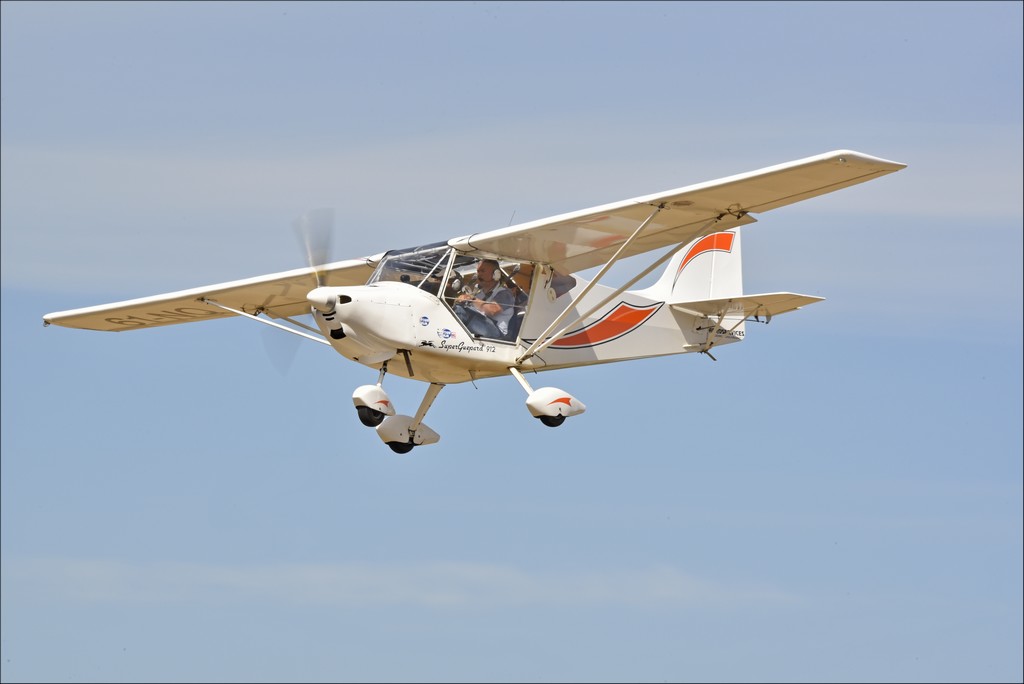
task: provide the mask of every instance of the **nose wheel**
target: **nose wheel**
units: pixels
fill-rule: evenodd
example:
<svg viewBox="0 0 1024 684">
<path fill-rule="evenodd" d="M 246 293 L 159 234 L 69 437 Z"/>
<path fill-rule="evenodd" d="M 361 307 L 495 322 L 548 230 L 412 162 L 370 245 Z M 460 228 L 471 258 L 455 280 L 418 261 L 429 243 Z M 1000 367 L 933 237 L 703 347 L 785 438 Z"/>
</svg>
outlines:
<svg viewBox="0 0 1024 684">
<path fill-rule="evenodd" d="M 379 425 L 384 421 L 386 414 L 381 411 L 372 408 L 368 406 L 356 406 L 357 412 L 360 421 L 364 426 L 371 427 L 375 427 Z"/>
<path fill-rule="evenodd" d="M 360 422 L 366 427 L 378 427 L 386 417 L 395 415 L 395 411 L 389 397 L 382 387 L 382 383 L 387 371 L 387 361 L 382 364 L 376 385 L 365 385 L 357 388 L 353 394 L 353 400 Z"/>
</svg>

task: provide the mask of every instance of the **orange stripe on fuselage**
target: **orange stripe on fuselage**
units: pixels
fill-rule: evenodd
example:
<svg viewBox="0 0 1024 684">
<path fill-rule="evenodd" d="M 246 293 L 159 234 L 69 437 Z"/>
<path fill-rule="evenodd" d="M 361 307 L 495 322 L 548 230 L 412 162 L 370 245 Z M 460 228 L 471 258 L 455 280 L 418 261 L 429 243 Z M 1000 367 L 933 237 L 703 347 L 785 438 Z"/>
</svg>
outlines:
<svg viewBox="0 0 1024 684">
<path fill-rule="evenodd" d="M 552 347 L 557 348 L 565 348 L 587 346 L 591 346 L 602 343 L 623 335 L 642 324 L 660 307 L 661 303 L 639 308 L 621 302 L 612 312 L 593 324 L 583 329 L 559 339 Z"/>
</svg>

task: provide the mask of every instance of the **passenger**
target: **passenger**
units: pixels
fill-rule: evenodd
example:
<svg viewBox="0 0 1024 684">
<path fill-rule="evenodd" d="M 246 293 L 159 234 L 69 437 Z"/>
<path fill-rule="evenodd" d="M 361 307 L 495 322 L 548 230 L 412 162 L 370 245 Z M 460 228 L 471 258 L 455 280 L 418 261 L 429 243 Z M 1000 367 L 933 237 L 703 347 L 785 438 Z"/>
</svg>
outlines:
<svg viewBox="0 0 1024 684">
<path fill-rule="evenodd" d="M 508 332 L 506 338 L 514 343 L 518 337 L 524 318 L 531 288 L 534 265 L 530 263 L 524 263 L 515 267 L 511 275 L 507 277 L 507 283 L 514 296 L 513 314 L 510 319 Z"/>
<path fill-rule="evenodd" d="M 550 287 L 554 292 L 556 298 L 560 297 L 570 291 L 576 285 L 577 281 L 575 277 L 571 275 L 566 275 L 552 269 L 551 274 Z"/>
<path fill-rule="evenodd" d="M 455 311 L 473 334 L 489 338 L 502 339 L 507 335 L 509 321 L 513 314 L 514 296 L 510 290 L 500 284 L 498 272 L 498 261 L 488 259 L 480 261 L 476 270 L 478 291 L 474 294 L 464 293 L 457 296 Z"/>
<path fill-rule="evenodd" d="M 510 277 L 512 284 L 510 288 L 514 291 L 515 299 L 516 313 L 524 311 L 527 303 L 531 286 L 534 267 L 533 263 L 522 263 Z"/>
</svg>

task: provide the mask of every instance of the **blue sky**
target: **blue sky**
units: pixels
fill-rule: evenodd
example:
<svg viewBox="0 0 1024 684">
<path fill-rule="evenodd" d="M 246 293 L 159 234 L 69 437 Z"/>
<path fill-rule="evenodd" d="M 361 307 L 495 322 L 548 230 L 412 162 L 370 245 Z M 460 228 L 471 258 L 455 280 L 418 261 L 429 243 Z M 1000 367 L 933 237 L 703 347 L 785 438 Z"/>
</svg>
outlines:
<svg viewBox="0 0 1024 684">
<path fill-rule="evenodd" d="M 4 681 L 1018 681 L 1022 680 L 1022 7 L 1020 3 L 372 3 L 2 3 L 2 625 L 0 670 Z M 296 268 L 304 264 L 290 222 L 312 207 L 337 209 L 336 259 L 440 240 L 694 183 L 844 147 L 905 162 L 908 169 L 874 182 L 766 214 L 743 234 L 746 288 L 823 295 L 825 302 L 749 330 L 746 341 L 708 358 L 683 356 L 553 373 L 544 379 L 581 397 L 589 411 L 554 431 L 529 418 L 512 378 L 445 388 L 428 416 L 442 443 L 398 457 L 355 419 L 350 392 L 376 374 L 310 342 L 284 367 L 276 333 L 236 320 L 116 335 L 42 327 L 41 314 Z M 387 387 L 402 409 L 417 405 L 424 387 L 395 378 Z"/>
</svg>

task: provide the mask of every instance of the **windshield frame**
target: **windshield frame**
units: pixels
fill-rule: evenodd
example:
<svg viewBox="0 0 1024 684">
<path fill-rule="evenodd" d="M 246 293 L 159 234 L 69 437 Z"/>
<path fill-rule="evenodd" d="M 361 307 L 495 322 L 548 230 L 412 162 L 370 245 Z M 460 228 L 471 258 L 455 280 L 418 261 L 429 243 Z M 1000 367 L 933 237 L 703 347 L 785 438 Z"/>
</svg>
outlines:
<svg viewBox="0 0 1024 684">
<path fill-rule="evenodd" d="M 452 248 L 444 241 L 420 246 L 386 252 L 367 281 L 368 285 L 384 282 L 401 282 L 421 289 L 434 278 L 436 283 L 442 281 L 447 274 L 450 265 Z"/>
</svg>

